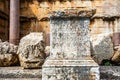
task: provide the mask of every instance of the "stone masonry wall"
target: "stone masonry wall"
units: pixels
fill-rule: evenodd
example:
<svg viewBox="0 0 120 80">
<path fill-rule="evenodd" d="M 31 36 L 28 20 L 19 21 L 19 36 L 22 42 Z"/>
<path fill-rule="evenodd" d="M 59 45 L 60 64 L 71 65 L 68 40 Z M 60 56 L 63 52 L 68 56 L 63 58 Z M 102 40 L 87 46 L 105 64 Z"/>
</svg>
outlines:
<svg viewBox="0 0 120 80">
<path fill-rule="evenodd" d="M 70 8 L 76 8 L 80 9 L 89 8 L 96 9 L 96 13 L 91 21 L 90 30 L 92 35 L 97 34 L 112 32 L 119 32 L 120 30 L 119 23 L 120 25 L 120 17 L 119 19 L 120 13 L 120 5 L 119 7 L 120 1 L 118 0 L 21 0 L 20 7 L 20 18 L 21 16 L 20 23 L 21 21 L 20 28 L 20 33 L 21 37 L 22 37 L 31 32 L 44 32 L 47 37 L 46 38 L 46 44 L 49 45 L 49 31 L 50 33 L 49 24 L 50 26 L 49 22 L 48 13 L 50 13 L 52 11 L 65 9 Z M 0 38 L 4 40 L 8 40 L 9 26 L 9 21 L 8 17 L 9 11 L 9 0 L 0 0 L 0 34 Z"/>
<path fill-rule="evenodd" d="M 9 22 L 8 17 L 8 11 L 9 13 L 8 7 L 9 1 L 7 0 L 0 0 L 0 39 L 4 40 L 8 40 L 8 20 Z"/>
<path fill-rule="evenodd" d="M 41 31 L 44 32 L 47 37 L 46 38 L 46 42 L 48 46 L 49 44 L 49 40 L 48 36 L 50 31 L 49 28 L 49 22 L 48 13 L 52 12 L 51 11 L 67 9 L 68 8 L 74 8 L 83 9 L 85 8 L 96 9 L 96 13 L 91 21 L 90 30 L 92 35 L 96 34 L 112 32 L 116 32 L 120 31 L 119 25 L 120 23 L 119 12 L 120 6 L 119 8 L 120 1 L 118 0 L 50 0 L 52 1 L 48 0 L 21 0 L 21 5 L 20 9 L 21 15 L 21 37 L 29 33 L 29 32 L 33 32 L 33 31 L 37 32 Z"/>
</svg>

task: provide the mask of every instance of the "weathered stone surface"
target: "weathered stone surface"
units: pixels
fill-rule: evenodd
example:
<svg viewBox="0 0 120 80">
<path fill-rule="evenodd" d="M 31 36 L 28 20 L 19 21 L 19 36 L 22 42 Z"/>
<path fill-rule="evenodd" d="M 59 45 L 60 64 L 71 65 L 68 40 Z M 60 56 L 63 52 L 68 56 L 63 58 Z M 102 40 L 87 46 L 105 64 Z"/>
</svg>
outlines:
<svg viewBox="0 0 120 80">
<path fill-rule="evenodd" d="M 107 60 L 105 59 L 109 60 L 110 60 L 110 59 L 113 55 L 114 54 L 113 45 L 110 35 L 111 34 L 100 34 L 98 35 L 97 35 L 91 38 L 92 48 L 92 53 L 91 54 L 94 60 L 99 64 L 101 64 L 102 59 L 103 60 Z"/>
<path fill-rule="evenodd" d="M 50 17 L 60 17 L 58 18 L 63 17 L 65 18 L 66 17 L 91 17 L 95 14 L 96 10 L 95 9 L 91 10 L 86 10 L 72 9 L 64 9 L 66 10 L 61 10 L 52 12 L 50 15 Z"/>
<path fill-rule="evenodd" d="M 117 46 L 114 48 L 115 50 L 114 54 L 111 60 L 117 63 L 120 63 L 120 46 Z"/>
<path fill-rule="evenodd" d="M 0 80 L 43 80 L 40 78 L 0 78 Z"/>
<path fill-rule="evenodd" d="M 50 40 L 50 58 L 49 56 L 42 67 L 42 80 L 99 80 L 99 67 L 90 56 L 90 41 L 89 30 L 90 18 L 93 14 L 92 9 L 90 12 L 90 16 L 88 11 L 82 11 L 70 9 L 71 10 L 63 11 L 58 11 L 52 14 L 50 18 L 50 25 L 51 31 Z M 80 11 L 80 16 L 79 14 Z M 88 12 L 88 16 L 87 14 Z"/>
<path fill-rule="evenodd" d="M 97 63 L 96 65 L 92 59 L 87 61 L 83 60 L 84 61 L 80 60 L 75 60 L 77 61 L 73 60 L 49 60 L 46 62 L 45 63 L 43 66 L 42 71 L 42 80 L 99 80 L 99 66 L 98 68 Z"/>
<path fill-rule="evenodd" d="M 31 69 L 33 70 L 29 69 L 24 69 L 23 71 L 22 67 L 0 67 L 0 80 L 43 80 L 41 79 L 42 77 L 42 72 L 41 74 L 42 70 L 40 69 Z M 120 78 L 120 67 L 118 66 L 100 66 L 100 80 L 112 80 L 110 79 L 115 80 L 119 80 Z M 64 78 L 65 76 L 68 77 L 72 77 L 67 75 L 61 76 L 60 74 L 56 74 L 57 76 L 56 78 L 60 79 L 60 78 Z M 77 68 L 78 67 L 75 67 L 74 72 L 77 71 L 78 73 Z M 68 69 L 64 69 L 66 68 L 65 67 L 61 68 L 65 72 L 64 70 L 66 70 Z M 82 70 L 80 68 L 80 72 L 85 69 L 86 70 L 84 67 Z M 73 69 L 71 69 L 69 68 L 72 73 L 73 71 Z M 75 74 L 73 74 L 71 75 L 76 77 Z M 49 72 L 51 69 L 46 70 Z M 57 72 L 55 73 L 58 73 L 58 71 L 56 70 Z M 51 74 L 51 78 L 53 77 Z M 61 79 L 63 80 L 65 79 Z"/>
<path fill-rule="evenodd" d="M 29 33 L 29 32 L 36 31 L 42 31 L 46 33 L 49 33 L 50 30 L 48 29 L 50 28 L 48 14 L 49 13 L 53 11 L 68 9 L 72 8 L 74 9 L 76 8 L 81 10 L 82 9 L 96 9 L 96 13 L 95 14 L 92 18 L 90 26 L 91 28 L 91 35 L 104 33 L 111 32 L 120 32 L 120 26 L 119 28 L 120 22 L 120 0 L 88 0 L 71 0 L 73 1 L 65 0 L 53 0 L 49 2 L 49 0 L 31 0 L 31 2 L 29 1 L 21 1 L 21 16 L 26 17 L 22 19 L 29 20 L 25 23 L 21 22 L 21 27 L 22 27 L 20 31 L 21 31 L 21 35 L 23 36 Z M 34 19 L 39 19 L 35 21 L 33 19 L 32 23 L 31 20 L 34 18 Z M 29 29 L 28 26 L 25 26 L 29 24 Z M 71 11 L 69 14 L 72 13 Z M 49 45 L 49 43 L 46 44 Z M 32 5 L 31 3 L 32 1 Z M 39 2 L 40 1 L 42 2 Z"/>
<path fill-rule="evenodd" d="M 120 67 L 118 66 L 101 66 L 100 69 L 100 80 L 120 80 Z"/>
<path fill-rule="evenodd" d="M 18 58 L 17 51 L 18 47 L 14 45 L 7 42 L 1 42 L 0 40 L 0 66 L 9 66 L 18 64 Z"/>
<path fill-rule="evenodd" d="M 3 78 L 2 80 L 4 80 L 4 78 L 9 78 L 10 80 L 14 79 L 13 80 L 16 79 L 16 80 L 20 80 L 21 79 L 22 80 L 23 79 L 23 80 L 26 79 L 26 80 L 33 80 L 32 78 L 39 78 L 41 80 L 42 75 L 41 72 L 42 70 L 41 69 L 24 69 L 22 67 L 0 67 L 0 80 L 1 80 L 1 78 Z M 36 79 L 33 79 L 36 80 Z M 15 78 L 13 79 L 13 78 Z M 5 80 L 7 80 L 5 79 Z"/>
<path fill-rule="evenodd" d="M 51 20 L 51 35 L 50 33 L 51 37 L 51 56 L 57 59 L 82 59 L 82 57 L 86 56 L 90 56 L 90 39 L 88 25 L 89 27 L 90 22 L 88 17 L 82 18 L 81 17 L 74 17 L 77 16 L 77 13 L 76 14 L 76 16 L 75 13 L 74 13 L 75 16 L 73 16 L 73 14 L 72 14 L 66 17 L 65 15 L 61 15 L 63 14 L 58 12 L 60 11 L 56 12 L 56 14 L 59 14 L 59 16 L 57 15 L 54 17 L 52 13 Z M 76 9 L 74 10 L 77 12 Z M 82 16 L 84 17 L 84 15 Z M 83 27 L 84 25 L 84 29 Z M 64 18 L 61 18 L 62 17 Z"/>
<path fill-rule="evenodd" d="M 43 63 L 45 59 L 44 46 L 44 44 L 43 33 L 30 33 L 30 34 L 24 37 L 20 40 L 19 49 L 18 47 L 18 52 L 17 52 L 19 55 L 19 57 L 21 65 L 22 66 L 25 68 L 40 68 Z"/>
<path fill-rule="evenodd" d="M 50 46 L 46 46 L 45 49 L 45 53 L 47 58 L 50 54 Z"/>
<path fill-rule="evenodd" d="M 120 7 L 119 4 L 120 6 L 120 1 L 118 0 L 113 0 L 115 1 L 111 0 L 108 0 L 110 1 L 106 0 L 106 1 L 103 1 L 103 5 L 101 7 L 103 11 L 102 15 L 103 13 L 103 16 L 108 17 L 116 16 L 120 16 L 120 12 L 119 9 L 120 11 Z"/>
</svg>

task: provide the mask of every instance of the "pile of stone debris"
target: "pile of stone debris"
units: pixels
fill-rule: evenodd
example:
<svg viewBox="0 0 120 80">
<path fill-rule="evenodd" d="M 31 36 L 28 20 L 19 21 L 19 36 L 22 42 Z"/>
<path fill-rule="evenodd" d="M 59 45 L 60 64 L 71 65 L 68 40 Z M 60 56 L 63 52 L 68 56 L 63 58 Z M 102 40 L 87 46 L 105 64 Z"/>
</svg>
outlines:
<svg viewBox="0 0 120 80">
<path fill-rule="evenodd" d="M 44 38 L 43 33 L 30 33 L 30 34 L 24 37 L 20 40 L 19 46 L 14 45 L 8 42 L 2 42 L 0 39 L 0 65 L 1 67 L 6 66 L 4 67 L 13 66 L 17 66 L 19 65 L 23 67 L 24 68 L 41 68 L 41 67 L 45 60 L 48 55 L 49 57 L 50 52 L 50 48 L 49 46 L 45 47 Z M 118 46 L 114 47 L 112 39 L 112 35 L 110 34 L 99 34 L 101 35 L 92 36 L 91 39 L 91 55 L 92 57 L 99 65 L 102 64 L 102 61 L 107 60 L 111 61 L 118 64 L 120 63 L 120 46 Z"/>
<path fill-rule="evenodd" d="M 24 68 L 41 68 L 42 64 L 43 64 L 46 57 L 45 50 L 45 46 L 43 37 L 43 33 L 30 33 L 30 34 L 24 37 L 20 40 L 19 46 L 14 45 L 8 42 L 2 42 L 0 39 L 0 65 L 1 67 L 6 66 L 4 67 L 19 65 L 23 67 Z M 46 52 L 48 53 L 48 49 Z"/>
</svg>

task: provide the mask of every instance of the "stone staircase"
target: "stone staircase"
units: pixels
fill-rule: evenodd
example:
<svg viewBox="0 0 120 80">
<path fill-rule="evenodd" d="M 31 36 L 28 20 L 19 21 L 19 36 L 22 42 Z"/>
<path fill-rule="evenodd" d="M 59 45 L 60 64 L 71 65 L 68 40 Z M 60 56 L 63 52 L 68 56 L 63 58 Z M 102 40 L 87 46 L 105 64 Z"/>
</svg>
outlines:
<svg viewBox="0 0 120 80">
<path fill-rule="evenodd" d="M 42 74 L 41 69 L 24 69 L 21 67 L 0 67 L 0 80 L 42 80 Z"/>
</svg>

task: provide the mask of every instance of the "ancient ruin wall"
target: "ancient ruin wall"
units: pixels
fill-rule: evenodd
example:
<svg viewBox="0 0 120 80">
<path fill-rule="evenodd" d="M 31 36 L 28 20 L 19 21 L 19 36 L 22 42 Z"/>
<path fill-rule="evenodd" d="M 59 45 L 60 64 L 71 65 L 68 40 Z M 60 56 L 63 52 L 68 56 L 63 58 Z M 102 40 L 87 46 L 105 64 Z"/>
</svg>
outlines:
<svg viewBox="0 0 120 80">
<path fill-rule="evenodd" d="M 119 24 L 120 24 L 120 20 L 119 15 L 120 15 L 119 11 L 120 7 L 119 8 L 120 1 L 118 0 L 61 0 L 63 1 L 57 0 L 51 0 L 53 1 L 47 0 L 48 1 L 42 0 L 29 0 L 31 1 L 25 0 L 21 0 L 21 8 L 20 6 L 21 12 L 21 37 L 30 32 L 37 31 L 43 31 L 46 35 L 48 34 L 49 36 L 49 22 L 48 13 L 55 10 L 62 10 L 68 8 L 75 8 L 82 9 L 86 8 L 91 9 L 96 9 L 96 13 L 91 21 L 90 30 L 92 35 L 96 34 L 112 32 L 116 32 L 120 31 Z M 49 41 L 50 40 L 46 39 L 47 40 L 46 42 L 49 46 Z"/>
<path fill-rule="evenodd" d="M 89 8 L 96 9 L 96 13 L 91 21 L 90 30 L 92 35 L 96 34 L 112 32 L 116 32 L 120 31 L 120 26 L 119 28 L 120 22 L 120 17 L 119 19 L 120 13 L 120 5 L 119 7 L 120 1 L 118 0 L 21 0 L 20 7 L 20 19 L 20 36 L 22 37 L 31 32 L 41 32 L 41 31 L 45 33 L 47 37 L 46 38 L 46 42 L 49 46 L 49 31 L 50 33 L 49 27 L 50 23 L 49 25 L 48 13 L 55 10 L 61 10 L 69 8 L 76 8 L 80 9 Z M 0 16 L 1 14 L 0 21 L 0 38 L 2 38 L 4 40 L 8 40 L 9 28 L 9 24 L 8 26 L 9 21 L 8 17 L 9 11 L 9 0 L 0 0 Z"/>
<path fill-rule="evenodd" d="M 8 18 L 9 6 L 8 8 L 9 4 L 9 1 L 7 0 L 0 0 L 0 39 L 4 40 L 8 40 L 8 28 L 9 24 L 8 26 L 8 20 L 9 22 Z"/>
</svg>

